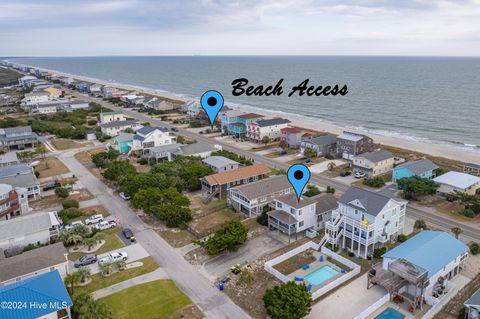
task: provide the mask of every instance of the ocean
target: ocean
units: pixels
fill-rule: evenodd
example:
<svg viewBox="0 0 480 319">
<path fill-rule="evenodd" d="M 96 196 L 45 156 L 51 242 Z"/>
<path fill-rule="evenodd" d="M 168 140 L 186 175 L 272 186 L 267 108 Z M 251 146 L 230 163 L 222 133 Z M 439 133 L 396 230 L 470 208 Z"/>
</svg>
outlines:
<svg viewBox="0 0 480 319">
<path fill-rule="evenodd" d="M 290 114 L 319 122 L 319 128 L 322 122 L 387 136 L 455 146 L 480 151 L 480 58 L 405 57 L 273 56 L 208 56 L 186 56 L 182 57 L 89 57 L 15 58 L 10 61 L 92 78 L 117 84 L 125 84 L 187 98 L 199 98 L 207 89 L 214 89 L 223 93 L 227 105 L 242 106 L 269 111 L 279 115 Z M 245 78 L 253 85 L 273 86 L 283 78 L 283 94 L 279 96 L 233 96 L 231 82 L 238 78 Z M 349 94 L 343 96 L 287 96 L 291 88 L 308 78 L 310 86 L 347 85 Z"/>
</svg>

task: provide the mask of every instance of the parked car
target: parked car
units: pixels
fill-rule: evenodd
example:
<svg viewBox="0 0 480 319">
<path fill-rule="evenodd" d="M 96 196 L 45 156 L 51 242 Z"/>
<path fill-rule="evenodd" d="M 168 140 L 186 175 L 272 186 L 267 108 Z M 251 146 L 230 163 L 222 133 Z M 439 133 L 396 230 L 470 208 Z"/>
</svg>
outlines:
<svg viewBox="0 0 480 319">
<path fill-rule="evenodd" d="M 130 195 L 123 192 L 120 192 L 119 194 L 120 198 L 124 199 L 125 200 L 130 200 L 131 198 L 131 196 Z"/>
<path fill-rule="evenodd" d="M 354 176 L 354 177 L 358 179 L 363 178 L 367 175 L 366 174 L 362 172 L 356 172 Z"/>
<path fill-rule="evenodd" d="M 59 187 L 62 185 L 58 182 L 54 182 L 56 183 L 49 183 L 45 184 L 43 188 L 42 189 L 43 191 L 47 191 L 55 189 L 58 187 Z"/>
<path fill-rule="evenodd" d="M 130 239 L 134 237 L 132 230 L 128 228 L 124 228 L 122 232 L 124 236 L 128 239 Z"/>
<path fill-rule="evenodd" d="M 102 214 L 97 214 L 92 216 L 91 216 L 85 220 L 85 224 L 88 225 L 90 225 L 98 223 L 104 220 Z"/>
<path fill-rule="evenodd" d="M 171 131 L 176 132 L 178 132 L 178 129 L 174 127 L 173 128 L 172 126 Z"/>
<path fill-rule="evenodd" d="M 74 267 L 77 268 L 91 264 L 97 262 L 97 255 L 95 254 L 87 254 L 74 261 Z"/>
<path fill-rule="evenodd" d="M 65 229 L 69 230 L 74 228 L 79 225 L 83 225 L 85 224 L 81 221 L 75 221 L 70 224 L 65 226 Z"/>
<path fill-rule="evenodd" d="M 307 159 L 303 162 L 308 163 L 312 162 L 311 161 L 310 159 Z"/>
<path fill-rule="evenodd" d="M 94 227 L 99 230 L 104 230 L 113 228 L 117 226 L 116 222 L 112 220 L 113 221 L 106 221 L 104 220 L 95 225 Z"/>
<path fill-rule="evenodd" d="M 128 258 L 128 256 L 126 252 L 111 252 L 113 253 L 109 253 L 106 257 L 104 257 L 99 260 L 98 261 L 99 264 L 106 264 L 115 262 L 121 260 L 126 261 Z"/>
<path fill-rule="evenodd" d="M 351 174 L 351 172 L 349 171 L 344 171 L 340 173 L 340 176 L 343 177 L 350 176 Z"/>
</svg>

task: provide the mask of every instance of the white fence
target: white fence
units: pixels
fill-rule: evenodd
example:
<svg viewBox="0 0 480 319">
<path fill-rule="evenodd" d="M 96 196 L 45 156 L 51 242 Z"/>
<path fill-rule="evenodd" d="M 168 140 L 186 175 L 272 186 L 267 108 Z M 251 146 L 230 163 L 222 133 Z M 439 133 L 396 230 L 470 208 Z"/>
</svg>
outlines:
<svg viewBox="0 0 480 319">
<path fill-rule="evenodd" d="M 381 298 L 360 313 L 360 314 L 353 318 L 356 319 L 364 319 L 368 317 L 378 309 L 388 302 L 390 298 L 390 294 L 386 294 Z"/>
<path fill-rule="evenodd" d="M 423 319 L 430 319 L 434 317 L 450 300 L 451 298 L 457 294 L 459 289 L 457 287 L 454 283 L 450 282 L 448 282 L 446 286 L 448 290 L 447 294 L 442 297 L 438 302 L 434 304 L 422 318 Z"/>
<path fill-rule="evenodd" d="M 351 269 L 348 273 L 344 274 L 335 280 L 312 293 L 312 299 L 314 300 L 340 285 L 356 276 L 360 273 L 360 266 L 345 258 L 335 253 L 324 246 L 311 241 L 291 250 L 286 253 L 266 262 L 264 266 L 264 269 L 276 277 L 281 281 L 285 283 L 292 280 L 272 267 L 306 250 L 311 249 L 318 250 L 321 246 L 321 252 L 345 265 Z"/>
</svg>

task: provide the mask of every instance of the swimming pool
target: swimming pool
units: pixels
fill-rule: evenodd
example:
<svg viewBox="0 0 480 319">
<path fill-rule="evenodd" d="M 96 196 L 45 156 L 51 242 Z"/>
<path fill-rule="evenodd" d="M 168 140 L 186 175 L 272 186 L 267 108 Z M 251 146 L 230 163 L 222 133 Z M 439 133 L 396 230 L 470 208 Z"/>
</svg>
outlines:
<svg viewBox="0 0 480 319">
<path fill-rule="evenodd" d="M 304 279 L 313 285 L 319 285 L 333 277 L 338 274 L 338 271 L 327 265 L 326 265 L 310 273 L 304 277 Z"/>
<path fill-rule="evenodd" d="M 405 317 L 403 314 L 394 309 L 390 307 L 388 307 L 381 313 L 377 316 L 376 315 L 375 319 L 404 319 Z"/>
</svg>

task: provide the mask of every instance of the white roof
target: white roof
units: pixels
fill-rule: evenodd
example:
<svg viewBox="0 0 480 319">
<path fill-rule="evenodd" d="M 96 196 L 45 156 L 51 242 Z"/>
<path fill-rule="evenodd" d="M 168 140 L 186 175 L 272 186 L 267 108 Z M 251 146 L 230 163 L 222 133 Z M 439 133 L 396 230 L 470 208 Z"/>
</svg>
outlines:
<svg viewBox="0 0 480 319">
<path fill-rule="evenodd" d="M 461 189 L 466 189 L 480 182 L 480 177 L 479 177 L 464 173 L 452 171 L 450 171 L 433 179 L 436 183 L 449 185 L 450 186 Z"/>
<path fill-rule="evenodd" d="M 215 167 L 221 167 L 234 164 L 239 164 L 239 163 L 235 161 L 225 157 L 221 156 L 211 156 L 206 158 L 202 161 L 206 164 L 211 165 Z"/>
<path fill-rule="evenodd" d="M 4 221 L 0 222 L 0 242 L 11 239 L 24 236 L 48 229 L 55 225 L 59 225 L 59 221 L 56 217 L 54 212 L 44 212 L 40 213 L 35 213 L 29 214 Z"/>
<path fill-rule="evenodd" d="M 11 185 L 5 184 L 0 184 L 0 195 L 2 195 L 8 193 L 13 189 Z"/>
</svg>

